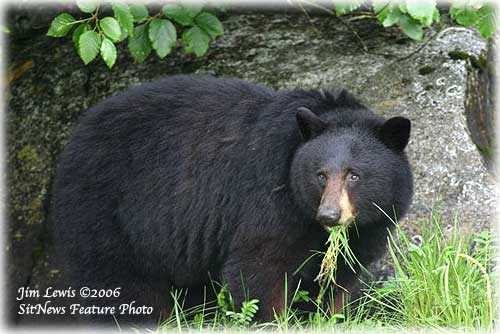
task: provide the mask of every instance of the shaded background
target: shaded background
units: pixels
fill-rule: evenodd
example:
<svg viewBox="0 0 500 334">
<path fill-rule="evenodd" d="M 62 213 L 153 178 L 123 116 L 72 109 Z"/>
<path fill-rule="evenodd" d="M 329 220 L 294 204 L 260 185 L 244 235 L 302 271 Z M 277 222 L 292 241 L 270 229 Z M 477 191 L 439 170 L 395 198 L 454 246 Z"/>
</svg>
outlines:
<svg viewBox="0 0 500 334">
<path fill-rule="evenodd" d="M 11 5 L 6 16 L 11 33 L 6 35 L 8 51 L 7 135 L 8 235 L 6 243 L 8 291 L 15 292 L 21 285 L 43 290 L 49 286 L 58 286 L 62 273 L 58 259 L 54 256 L 50 236 L 50 223 L 47 219 L 51 180 L 55 170 L 57 159 L 81 113 L 93 104 L 130 86 L 172 74 L 189 73 L 211 74 L 220 77 L 236 77 L 265 84 L 276 89 L 342 86 L 347 88 L 364 103 L 376 112 L 388 117 L 402 115 L 412 120 L 412 135 L 407 151 L 415 173 L 415 197 L 408 216 L 401 223 L 417 243 L 422 219 L 427 219 L 433 206 L 440 197 L 446 230 L 451 230 L 455 214 L 460 218 L 460 228 L 477 231 L 489 229 L 494 210 L 494 181 L 483 165 L 479 154 L 469 136 L 464 111 L 464 105 L 467 76 L 477 71 L 467 60 L 456 57 L 455 50 L 478 57 L 485 50 L 487 42 L 475 31 L 455 26 L 443 15 L 444 30 L 428 32 L 432 39 L 424 44 L 411 41 L 394 28 L 384 29 L 373 19 L 342 19 L 317 13 L 306 15 L 296 10 L 277 10 L 265 13 L 252 11 L 229 12 L 220 16 L 226 33 L 212 44 L 206 56 L 199 58 L 184 55 L 179 45 L 164 61 L 152 54 L 143 64 L 135 64 L 124 42 L 118 46 L 118 60 L 111 71 L 100 58 L 86 67 L 75 52 L 70 36 L 58 39 L 45 36 L 52 18 L 62 11 L 60 7 Z M 12 295 L 7 302 L 12 322 L 32 324 L 54 319 L 54 316 L 22 317 L 16 314 L 19 302 Z M 392 271 L 385 258 L 371 267 L 376 279 L 386 278 Z M 68 5 L 67 12 L 74 10 Z"/>
</svg>

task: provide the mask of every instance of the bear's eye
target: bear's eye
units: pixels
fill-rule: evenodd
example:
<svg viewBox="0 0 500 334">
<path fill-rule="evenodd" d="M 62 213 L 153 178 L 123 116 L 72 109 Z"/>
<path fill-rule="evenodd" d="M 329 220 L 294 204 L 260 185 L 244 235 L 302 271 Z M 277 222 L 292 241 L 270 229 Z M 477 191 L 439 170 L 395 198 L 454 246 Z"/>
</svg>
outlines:
<svg viewBox="0 0 500 334">
<path fill-rule="evenodd" d="M 322 185 L 326 184 L 327 177 L 325 173 L 323 172 L 318 172 L 317 174 L 317 178 L 320 184 Z"/>
<path fill-rule="evenodd" d="M 357 174 L 353 172 L 350 172 L 348 176 L 348 180 L 354 182 L 359 180 L 360 176 Z"/>
</svg>

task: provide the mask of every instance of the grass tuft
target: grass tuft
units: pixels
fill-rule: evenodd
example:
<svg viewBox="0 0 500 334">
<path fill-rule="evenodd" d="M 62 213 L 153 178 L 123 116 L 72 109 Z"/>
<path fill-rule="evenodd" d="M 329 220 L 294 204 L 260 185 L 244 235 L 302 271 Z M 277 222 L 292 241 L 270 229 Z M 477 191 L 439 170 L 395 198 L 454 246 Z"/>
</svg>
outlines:
<svg viewBox="0 0 500 334">
<path fill-rule="evenodd" d="M 486 329 L 494 326 L 497 306 L 493 294 L 493 288 L 496 281 L 494 267 L 495 253 L 493 235 L 488 231 L 470 234 L 461 232 L 458 217 L 454 218 L 454 223 L 447 232 L 443 231 L 440 210 L 436 208 L 432 212 L 430 219 L 422 222 L 422 236 L 418 245 L 397 225 L 395 235 L 391 233 L 388 238 L 388 246 L 395 273 L 388 281 L 383 282 L 382 287 L 366 289 L 354 323 L 363 323 L 369 318 L 371 322 L 378 321 L 387 326 L 416 328 L 420 327 L 461 329 L 468 328 Z"/>
</svg>

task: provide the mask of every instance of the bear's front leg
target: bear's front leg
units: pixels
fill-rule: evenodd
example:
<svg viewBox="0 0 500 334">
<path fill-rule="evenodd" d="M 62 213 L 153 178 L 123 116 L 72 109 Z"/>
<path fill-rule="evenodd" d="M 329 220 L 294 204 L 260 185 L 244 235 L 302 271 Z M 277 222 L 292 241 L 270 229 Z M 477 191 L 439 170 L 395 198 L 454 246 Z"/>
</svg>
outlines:
<svg viewBox="0 0 500 334">
<path fill-rule="evenodd" d="M 269 258 L 265 258 L 254 255 L 251 257 L 236 257 L 232 254 L 231 259 L 225 263 L 222 276 L 224 281 L 227 285 L 234 302 L 235 310 L 239 311 L 243 301 L 247 300 L 255 299 L 259 300 L 259 309 L 254 320 L 261 322 L 271 321 L 275 319 L 275 314 L 282 314 L 286 307 L 291 304 L 291 299 L 296 288 L 297 284 L 297 280 L 293 275 L 293 269 L 286 259 L 273 257 Z"/>
</svg>

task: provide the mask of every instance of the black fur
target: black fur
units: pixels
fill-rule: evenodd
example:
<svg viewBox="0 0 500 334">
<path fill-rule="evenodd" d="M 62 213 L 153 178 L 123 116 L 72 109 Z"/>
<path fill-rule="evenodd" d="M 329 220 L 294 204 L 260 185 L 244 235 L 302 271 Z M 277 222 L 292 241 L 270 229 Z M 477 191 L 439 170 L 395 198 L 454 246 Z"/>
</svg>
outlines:
<svg viewBox="0 0 500 334">
<path fill-rule="evenodd" d="M 400 218 L 408 208 L 412 193 L 412 176 L 403 149 L 408 140 L 404 129 L 384 132 L 384 121 L 357 102 L 345 91 L 296 90 L 277 92 L 263 86 L 236 80 L 221 80 L 210 77 L 176 76 L 139 86 L 105 100 L 85 113 L 60 158 L 54 189 L 52 211 L 57 245 L 67 261 L 72 287 L 109 288 L 121 287 L 121 297 L 85 300 L 88 305 L 117 305 L 134 300 L 139 305 L 154 306 L 155 312 L 149 317 L 116 315 L 118 321 L 156 321 L 170 310 L 169 292 L 171 288 L 189 288 L 194 293 L 209 283 L 209 278 L 224 279 L 237 303 L 243 299 L 242 278 L 251 298 L 260 299 L 259 319 L 272 319 L 272 307 L 279 308 L 283 301 L 284 276 L 286 272 L 290 294 L 301 278 L 303 286 L 314 287 L 313 280 L 318 271 L 317 262 L 308 265 L 297 275 L 291 274 L 312 254 L 311 250 L 324 248 L 327 232 L 313 219 L 322 192 L 316 185 L 316 168 L 323 167 L 333 171 L 349 166 L 358 170 L 362 178 L 352 197 L 359 211 L 357 223 L 359 233 L 351 236 L 352 248 L 364 265 L 379 257 L 384 248 L 387 227 L 391 225 L 372 201 L 392 215 L 394 207 Z M 307 108 L 329 125 L 312 138 L 302 138 L 297 121 L 299 108 Z M 341 266 L 337 280 L 341 283 L 354 280 L 353 273 Z M 113 323 L 112 316 L 101 316 L 97 319 Z M 307 116 L 301 128 L 307 129 Z"/>
</svg>

